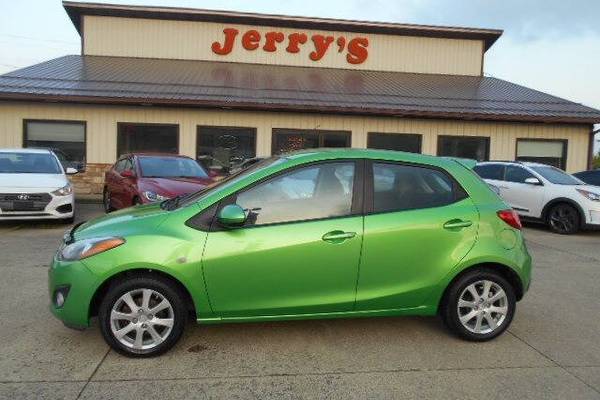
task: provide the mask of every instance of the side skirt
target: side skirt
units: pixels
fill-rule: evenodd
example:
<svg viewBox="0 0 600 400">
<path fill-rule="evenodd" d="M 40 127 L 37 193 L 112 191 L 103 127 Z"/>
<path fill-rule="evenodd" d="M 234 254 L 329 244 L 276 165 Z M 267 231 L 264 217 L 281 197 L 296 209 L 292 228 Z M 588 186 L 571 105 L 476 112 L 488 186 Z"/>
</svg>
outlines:
<svg viewBox="0 0 600 400">
<path fill-rule="evenodd" d="M 408 316 L 431 316 L 436 315 L 436 308 L 427 306 L 422 306 L 413 308 L 357 311 L 332 312 L 326 313 L 296 314 L 268 315 L 254 316 L 245 316 L 201 318 L 197 318 L 197 323 L 202 324 L 235 323 L 250 322 L 273 321 L 298 320 L 323 319 L 348 318 L 379 317 Z"/>
</svg>

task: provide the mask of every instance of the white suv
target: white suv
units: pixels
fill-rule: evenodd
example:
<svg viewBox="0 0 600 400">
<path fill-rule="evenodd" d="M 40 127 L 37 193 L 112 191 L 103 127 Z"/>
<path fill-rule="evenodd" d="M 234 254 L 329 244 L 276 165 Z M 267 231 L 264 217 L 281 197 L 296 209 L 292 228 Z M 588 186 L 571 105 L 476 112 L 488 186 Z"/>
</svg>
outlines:
<svg viewBox="0 0 600 400">
<path fill-rule="evenodd" d="M 546 223 L 554 232 L 562 234 L 574 234 L 581 228 L 600 228 L 600 187 L 587 185 L 575 177 L 557 168 L 543 164 L 527 162 L 509 162 L 491 161 L 478 163 L 473 170 L 488 183 L 499 189 L 500 196 L 516 211 L 525 219 L 537 220 Z"/>
<path fill-rule="evenodd" d="M 35 149 L 0 149 L 0 220 L 43 219 L 59 219 L 67 223 L 73 222 L 75 208 L 73 189 L 66 175 L 77 173 L 77 169 L 69 168 L 64 170 L 55 154 L 51 150 Z"/>
</svg>

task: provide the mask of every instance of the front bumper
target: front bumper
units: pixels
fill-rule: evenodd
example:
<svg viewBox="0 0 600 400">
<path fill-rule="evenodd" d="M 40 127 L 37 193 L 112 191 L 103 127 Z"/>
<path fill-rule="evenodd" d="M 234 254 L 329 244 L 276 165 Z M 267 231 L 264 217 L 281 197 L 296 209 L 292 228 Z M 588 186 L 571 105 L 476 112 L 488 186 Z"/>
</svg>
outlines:
<svg viewBox="0 0 600 400">
<path fill-rule="evenodd" d="M 78 329 L 84 328 L 89 326 L 90 307 L 94 295 L 100 283 L 98 278 L 80 261 L 61 261 L 55 256 L 48 272 L 48 286 L 50 301 L 50 311 L 67 326 Z M 61 307 L 57 306 L 55 302 L 55 294 L 58 288 L 69 287 L 64 303 Z"/>
<path fill-rule="evenodd" d="M 0 220 L 26 220 L 49 219 L 64 219 L 73 218 L 75 211 L 75 200 L 74 193 L 66 196 L 57 196 L 50 193 L 51 199 L 43 210 L 33 211 L 5 211 L 0 208 Z"/>
</svg>

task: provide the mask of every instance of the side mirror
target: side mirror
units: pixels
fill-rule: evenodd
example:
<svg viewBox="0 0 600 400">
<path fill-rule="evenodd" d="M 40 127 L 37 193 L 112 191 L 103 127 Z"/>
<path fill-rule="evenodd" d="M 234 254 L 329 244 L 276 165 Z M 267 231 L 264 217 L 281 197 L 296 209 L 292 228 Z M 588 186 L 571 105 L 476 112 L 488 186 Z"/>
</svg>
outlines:
<svg viewBox="0 0 600 400">
<path fill-rule="evenodd" d="M 66 174 L 69 175 L 73 175 L 78 173 L 78 170 L 72 167 L 67 167 L 65 171 Z"/>
<path fill-rule="evenodd" d="M 135 178 L 135 175 L 133 171 L 129 170 L 125 170 L 120 173 L 120 175 L 124 178 Z"/>
<path fill-rule="evenodd" d="M 246 221 L 247 217 L 245 212 L 243 208 L 236 204 L 231 204 L 222 208 L 219 212 L 217 216 L 217 221 L 222 225 L 228 227 L 232 227 L 239 226 L 243 225 Z"/>
<path fill-rule="evenodd" d="M 524 182 L 531 185 L 542 185 L 541 181 L 538 178 L 532 177 L 528 178 L 526 178 Z"/>
</svg>

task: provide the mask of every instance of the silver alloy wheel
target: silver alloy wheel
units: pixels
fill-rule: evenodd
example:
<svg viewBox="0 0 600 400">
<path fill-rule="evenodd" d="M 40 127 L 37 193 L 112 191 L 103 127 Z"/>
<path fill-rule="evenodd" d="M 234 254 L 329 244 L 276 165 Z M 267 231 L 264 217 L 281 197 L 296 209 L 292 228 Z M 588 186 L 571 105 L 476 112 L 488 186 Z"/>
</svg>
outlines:
<svg viewBox="0 0 600 400">
<path fill-rule="evenodd" d="M 492 332 L 502 325 L 506 318 L 508 311 L 508 298 L 501 286 L 494 282 L 489 280 L 482 280 L 473 283 L 466 287 L 459 296 L 459 300 L 457 306 L 459 319 L 461 323 L 468 331 L 478 334 L 487 334 Z"/>
<path fill-rule="evenodd" d="M 113 335 L 122 345 L 135 350 L 150 350 L 166 340 L 172 330 L 174 322 L 174 311 L 170 302 L 160 293 L 152 289 L 140 288 L 125 293 L 113 305 L 110 315 L 110 324 Z"/>
</svg>

